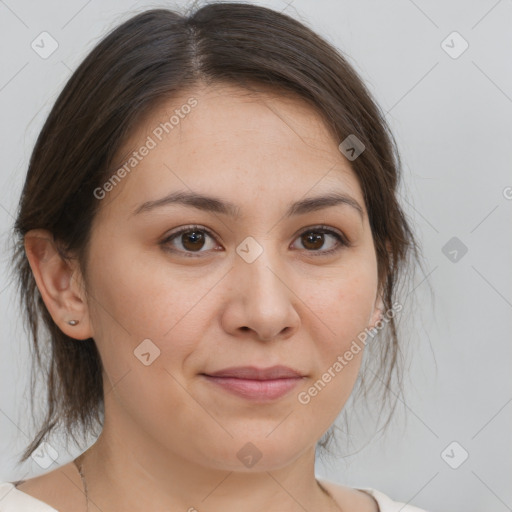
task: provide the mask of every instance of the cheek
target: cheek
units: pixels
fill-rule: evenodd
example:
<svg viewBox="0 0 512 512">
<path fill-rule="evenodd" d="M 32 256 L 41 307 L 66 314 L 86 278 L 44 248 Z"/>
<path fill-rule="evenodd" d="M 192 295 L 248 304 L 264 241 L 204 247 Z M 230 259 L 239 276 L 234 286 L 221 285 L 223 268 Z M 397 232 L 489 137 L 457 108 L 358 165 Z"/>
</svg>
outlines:
<svg viewBox="0 0 512 512">
<path fill-rule="evenodd" d="M 205 330 L 212 313 L 211 292 L 219 280 L 218 275 L 206 274 L 198 276 L 200 269 L 190 278 L 165 263 L 165 258 L 157 258 L 159 264 L 142 251 L 128 247 L 112 246 L 106 258 L 100 256 L 108 253 L 97 250 L 98 257 L 92 270 L 90 287 L 94 292 L 94 298 L 90 302 L 96 342 L 105 368 L 111 379 L 115 381 L 134 369 L 139 370 L 142 365 L 139 355 L 149 353 L 145 358 L 154 359 L 156 366 L 163 366 L 171 371 L 180 368 L 183 362 L 195 349 Z M 144 381 L 144 387 L 150 384 Z"/>
<path fill-rule="evenodd" d="M 321 427 L 322 431 L 317 433 L 319 437 L 324 434 L 339 414 L 350 396 L 357 378 L 363 357 L 365 344 L 361 341 L 368 326 L 368 320 L 373 304 L 375 289 L 371 280 L 354 277 L 338 283 L 337 287 L 329 286 L 330 294 L 324 294 L 321 302 L 316 302 L 322 306 L 317 309 L 323 325 L 327 325 L 329 329 L 319 328 L 313 338 L 316 359 L 315 372 L 305 385 L 299 389 L 296 397 L 306 425 L 313 430 Z"/>
<path fill-rule="evenodd" d="M 314 294 L 309 293 L 307 302 L 311 310 L 315 312 L 322 327 L 322 333 L 327 335 L 320 338 L 324 340 L 324 348 L 330 353 L 341 350 L 362 331 L 369 326 L 374 308 L 377 289 L 377 271 L 370 265 L 360 265 L 349 267 L 344 271 L 340 272 L 336 278 L 331 279 L 316 287 Z M 317 341 L 321 346 L 322 344 L 318 339 Z"/>
<path fill-rule="evenodd" d="M 91 302 L 96 341 L 104 369 L 105 398 L 113 411 L 121 408 L 147 429 L 162 429 L 161 435 L 166 434 L 178 414 L 186 418 L 199 416 L 203 412 L 183 389 L 184 381 L 181 371 L 183 363 L 194 351 L 203 331 L 200 318 L 208 319 L 207 301 L 201 301 L 215 282 L 207 279 L 188 285 L 178 276 L 169 276 L 167 272 L 141 264 L 133 264 L 135 260 L 144 261 L 143 255 L 131 258 L 127 254 L 112 258 L 97 269 L 91 285 L 96 297 Z M 191 425 L 187 425 L 183 432 L 190 431 Z M 174 432 L 177 439 L 181 433 Z"/>
<path fill-rule="evenodd" d="M 373 311 L 377 288 L 377 275 L 376 262 L 371 256 L 354 258 L 353 264 L 348 264 L 329 280 L 316 287 L 314 294 L 309 293 L 307 303 L 314 313 L 314 325 L 309 326 L 314 343 L 317 360 L 316 373 L 309 386 L 302 389 L 307 394 L 300 403 L 304 404 L 311 402 L 311 410 L 321 415 L 323 406 L 330 417 L 335 417 L 349 396 L 357 377 L 364 351 L 366 339 L 370 339 L 367 333 Z"/>
<path fill-rule="evenodd" d="M 344 283 L 348 286 L 343 286 L 337 290 L 336 301 L 336 310 L 332 312 L 336 332 L 339 332 L 340 339 L 345 341 L 354 338 L 362 331 L 369 326 L 371 316 L 373 311 L 376 292 L 376 288 L 373 283 L 366 279 L 359 279 L 355 278 L 349 283 Z"/>
<path fill-rule="evenodd" d="M 114 240 L 107 252 L 105 243 L 99 240 L 95 250 L 96 254 L 91 275 L 91 287 L 94 291 L 95 295 L 92 305 L 96 311 L 100 323 L 109 326 L 122 337 L 128 337 L 134 342 L 139 338 L 160 338 L 173 327 L 186 312 L 195 297 L 187 297 L 188 288 L 180 281 L 180 275 L 169 274 L 169 267 L 162 263 L 155 264 L 155 257 L 130 244 L 123 244 Z M 199 291 L 188 295 L 198 295 Z"/>
</svg>

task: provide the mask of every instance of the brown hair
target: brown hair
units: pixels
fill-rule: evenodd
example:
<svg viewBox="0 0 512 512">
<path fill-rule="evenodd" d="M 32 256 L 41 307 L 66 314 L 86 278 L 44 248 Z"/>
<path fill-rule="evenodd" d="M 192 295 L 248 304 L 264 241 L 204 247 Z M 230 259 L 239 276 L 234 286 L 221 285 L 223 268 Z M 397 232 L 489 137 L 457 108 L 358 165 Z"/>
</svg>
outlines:
<svg viewBox="0 0 512 512">
<path fill-rule="evenodd" d="M 77 257 L 85 282 L 91 225 L 100 204 L 92 192 L 110 177 L 114 158 L 138 121 L 163 101 L 199 83 L 228 83 L 247 88 L 258 85 L 293 93 L 314 106 L 339 142 L 354 134 L 367 148 L 351 164 L 362 188 L 375 245 L 385 310 L 392 308 L 398 282 L 405 274 L 409 253 L 418 256 L 418 247 L 396 197 L 400 171 L 400 162 L 396 144 L 382 114 L 360 78 L 341 53 L 299 21 L 267 8 L 242 3 L 212 3 L 185 15 L 165 9 L 150 10 L 134 16 L 113 30 L 88 55 L 73 74 L 59 96 L 46 121 L 33 150 L 15 224 L 14 268 L 22 306 L 35 351 L 34 362 L 45 371 L 47 402 L 44 421 L 19 461 L 24 462 L 39 445 L 61 425 L 72 438 L 79 428 L 84 435 L 102 425 L 103 399 L 102 364 L 93 338 L 78 342 L 64 334 L 53 321 L 40 295 L 24 250 L 24 236 L 29 230 L 39 228 L 51 231 L 63 258 Z M 399 348 L 395 318 L 390 319 L 376 353 L 380 370 L 377 380 L 382 381 L 385 395 L 393 374 L 399 370 L 397 363 Z M 41 321 L 49 334 L 42 344 L 38 329 Z M 31 375 L 33 409 L 35 370 Z"/>
</svg>

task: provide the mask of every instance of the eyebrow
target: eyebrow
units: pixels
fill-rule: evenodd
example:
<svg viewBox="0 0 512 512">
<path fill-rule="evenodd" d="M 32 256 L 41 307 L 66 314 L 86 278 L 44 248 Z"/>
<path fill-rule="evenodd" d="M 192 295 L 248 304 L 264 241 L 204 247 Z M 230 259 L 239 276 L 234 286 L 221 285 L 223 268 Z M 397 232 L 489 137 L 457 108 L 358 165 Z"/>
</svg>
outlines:
<svg viewBox="0 0 512 512">
<path fill-rule="evenodd" d="M 227 215 L 236 218 L 240 218 L 241 214 L 240 209 L 236 204 L 212 196 L 208 196 L 189 191 L 177 191 L 159 199 L 145 202 L 136 208 L 132 214 L 135 215 L 153 210 L 156 208 L 173 204 L 177 204 L 192 207 L 204 211 Z M 338 192 L 332 192 L 325 195 L 303 199 L 291 204 L 284 216 L 286 218 L 291 216 L 304 214 L 339 205 L 347 205 L 357 210 L 362 219 L 364 218 L 364 213 L 363 209 L 357 201 L 349 195 Z"/>
</svg>

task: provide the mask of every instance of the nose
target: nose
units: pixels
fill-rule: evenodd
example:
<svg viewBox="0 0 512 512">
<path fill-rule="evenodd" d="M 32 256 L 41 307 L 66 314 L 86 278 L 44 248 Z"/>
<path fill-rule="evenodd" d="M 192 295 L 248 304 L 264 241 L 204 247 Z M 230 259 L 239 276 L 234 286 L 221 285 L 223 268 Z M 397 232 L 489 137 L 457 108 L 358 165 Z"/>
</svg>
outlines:
<svg viewBox="0 0 512 512">
<path fill-rule="evenodd" d="M 223 312 L 222 319 L 223 329 L 232 335 L 250 337 L 264 341 L 271 341 L 275 339 L 285 339 L 292 336 L 298 329 L 300 324 L 300 316 L 297 310 L 300 300 L 293 291 L 292 274 L 279 259 L 279 255 L 273 254 L 267 249 L 254 261 L 249 263 L 237 255 L 233 267 L 230 273 L 230 283 L 226 306 Z"/>
</svg>

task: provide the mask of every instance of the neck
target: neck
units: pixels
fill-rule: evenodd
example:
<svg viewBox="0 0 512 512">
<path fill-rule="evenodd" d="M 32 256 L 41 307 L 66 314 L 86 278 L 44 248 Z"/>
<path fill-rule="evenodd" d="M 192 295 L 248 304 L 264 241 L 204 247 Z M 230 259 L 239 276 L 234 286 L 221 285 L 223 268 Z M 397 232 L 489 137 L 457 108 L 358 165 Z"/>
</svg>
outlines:
<svg viewBox="0 0 512 512">
<path fill-rule="evenodd" d="M 308 510 L 339 510 L 333 501 L 317 483 L 314 472 L 315 452 L 313 446 L 288 465 L 272 470 L 240 472 L 210 468 L 206 459 L 204 464 L 195 463 L 152 442 L 150 437 L 127 423 L 113 425 L 106 420 L 101 436 L 84 454 L 81 460 L 88 491 L 90 512 L 95 510 L 94 506 L 101 510 L 117 511 L 128 510 L 135 512 L 151 510 L 182 510 L 192 512 L 206 510 L 229 512 L 242 509 L 246 512 L 274 511 L 289 512 Z"/>
</svg>

